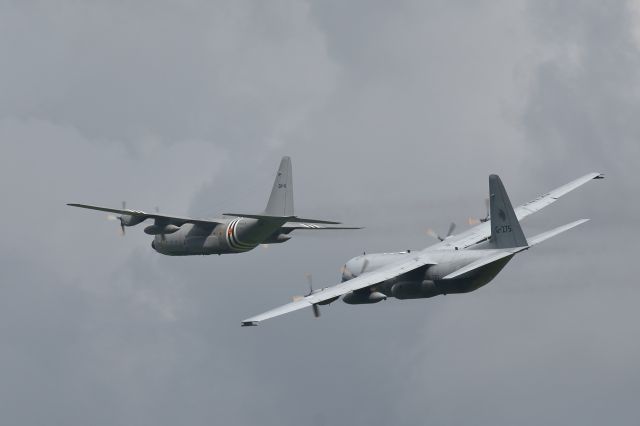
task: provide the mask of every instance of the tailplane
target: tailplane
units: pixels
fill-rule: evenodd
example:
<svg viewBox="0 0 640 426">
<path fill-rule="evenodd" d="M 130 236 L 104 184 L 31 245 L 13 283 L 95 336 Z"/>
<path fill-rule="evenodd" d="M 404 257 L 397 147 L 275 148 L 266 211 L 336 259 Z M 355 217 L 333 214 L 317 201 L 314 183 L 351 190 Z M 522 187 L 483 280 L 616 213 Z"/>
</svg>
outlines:
<svg viewBox="0 0 640 426">
<path fill-rule="evenodd" d="M 337 225 L 341 223 L 339 222 L 315 219 L 301 218 L 294 215 L 293 195 L 292 172 L 291 160 L 289 156 L 284 156 L 281 161 L 266 208 L 262 214 L 228 213 L 222 213 L 225 215 L 255 219 L 266 222 L 279 223 L 282 225 L 286 223 L 320 224 L 331 225 Z M 303 229 L 337 229 L 339 228 L 317 227 L 310 226 Z M 339 229 L 353 229 L 345 227 Z M 291 225 L 287 228 L 291 229 Z"/>
<path fill-rule="evenodd" d="M 506 191 L 498 175 L 492 174 L 489 178 L 490 206 L 491 236 L 491 245 L 495 248 L 503 248 L 526 247 L 528 244 L 512 206 Z"/>
<path fill-rule="evenodd" d="M 292 170 L 291 160 L 289 156 L 284 156 L 281 161 L 265 211 L 264 210 L 265 215 L 274 216 L 294 216 Z"/>
</svg>

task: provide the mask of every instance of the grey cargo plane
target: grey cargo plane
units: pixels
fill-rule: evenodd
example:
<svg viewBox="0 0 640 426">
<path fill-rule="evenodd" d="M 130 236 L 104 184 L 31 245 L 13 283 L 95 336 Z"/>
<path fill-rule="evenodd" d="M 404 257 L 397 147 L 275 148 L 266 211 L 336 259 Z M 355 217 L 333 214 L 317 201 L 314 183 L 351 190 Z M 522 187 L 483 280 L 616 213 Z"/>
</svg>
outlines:
<svg viewBox="0 0 640 426">
<path fill-rule="evenodd" d="M 123 234 L 126 227 L 137 225 L 150 218 L 155 222 L 145 228 L 144 232 L 155 237 L 151 245 L 153 249 L 162 254 L 175 256 L 238 253 L 249 251 L 261 244 L 270 244 L 283 243 L 291 238 L 290 233 L 295 230 L 316 230 L 361 229 L 356 227 L 333 226 L 341 223 L 322 220 L 300 218 L 294 215 L 293 200 L 292 168 L 290 157 L 284 156 L 281 161 L 265 211 L 261 214 L 223 213 L 224 218 L 206 219 L 197 219 L 159 214 L 127 209 L 116 209 L 83 204 L 72 203 L 68 206 L 97 210 L 117 214 Z"/>
<path fill-rule="evenodd" d="M 308 294 L 280 307 L 242 321 L 242 326 L 254 326 L 265 320 L 307 307 L 313 307 L 315 317 L 319 316 L 319 305 L 329 304 L 341 297 L 347 304 L 367 304 L 376 303 L 391 297 L 402 299 L 428 298 L 439 295 L 471 292 L 490 282 L 514 255 L 587 221 L 582 219 L 526 239 L 518 221 L 553 203 L 562 196 L 594 179 L 602 179 L 603 175 L 599 173 L 590 173 L 518 207 L 513 209 L 505 189 L 499 177 L 495 175 L 489 176 L 489 216 L 487 221 L 456 235 L 449 235 L 438 243 L 420 251 L 368 254 L 352 258 L 342 267 L 342 283 L 334 286 L 316 290 L 310 289 Z"/>
</svg>

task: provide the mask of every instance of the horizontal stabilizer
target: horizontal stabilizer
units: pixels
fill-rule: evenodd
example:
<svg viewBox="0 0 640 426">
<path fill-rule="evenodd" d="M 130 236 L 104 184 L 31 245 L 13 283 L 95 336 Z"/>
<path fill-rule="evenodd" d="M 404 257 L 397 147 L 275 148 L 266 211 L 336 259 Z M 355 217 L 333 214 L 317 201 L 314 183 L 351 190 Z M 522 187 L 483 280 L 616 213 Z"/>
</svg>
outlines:
<svg viewBox="0 0 640 426">
<path fill-rule="evenodd" d="M 341 223 L 339 222 L 322 220 L 314 219 L 309 219 L 301 218 L 294 216 L 279 216 L 254 214 L 234 213 L 223 213 L 224 215 L 256 219 L 261 220 L 277 222 L 284 222 L 307 223 L 324 224 L 337 225 Z"/>
<path fill-rule="evenodd" d="M 519 252 L 527 249 L 548 239 L 575 227 L 588 221 L 590 219 L 581 219 L 553 229 L 529 238 L 528 239 L 528 246 L 520 247 L 497 252 L 497 253 L 489 255 L 471 263 L 445 276 L 443 279 L 454 279 L 501 259 L 514 255 Z"/>
<path fill-rule="evenodd" d="M 444 280 L 452 279 L 457 278 L 463 275 L 485 266 L 489 264 L 504 258 L 512 256 L 519 252 L 527 249 L 529 247 L 518 247 L 514 248 L 488 255 L 473 262 L 443 277 Z"/>
<path fill-rule="evenodd" d="M 285 231 L 302 230 L 346 230 L 363 229 L 363 227 L 338 226 L 325 226 L 316 224 L 308 223 L 286 223 L 280 227 Z"/>
<path fill-rule="evenodd" d="M 530 246 L 533 246 L 548 239 L 577 226 L 589 221 L 589 219 L 581 219 L 571 223 L 561 226 L 529 238 L 528 242 Z"/>
</svg>

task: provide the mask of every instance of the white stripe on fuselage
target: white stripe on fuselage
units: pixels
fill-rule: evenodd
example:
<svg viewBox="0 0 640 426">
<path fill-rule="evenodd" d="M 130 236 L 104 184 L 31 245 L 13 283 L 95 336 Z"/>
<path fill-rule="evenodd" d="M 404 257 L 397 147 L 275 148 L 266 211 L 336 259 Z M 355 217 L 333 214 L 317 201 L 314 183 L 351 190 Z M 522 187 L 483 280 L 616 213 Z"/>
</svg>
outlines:
<svg viewBox="0 0 640 426">
<path fill-rule="evenodd" d="M 226 238 L 228 245 L 232 250 L 240 252 L 247 251 L 251 250 L 257 246 L 257 244 L 251 244 L 242 242 L 237 238 L 236 227 L 243 218 L 238 218 L 231 220 L 228 225 L 226 231 Z"/>
</svg>

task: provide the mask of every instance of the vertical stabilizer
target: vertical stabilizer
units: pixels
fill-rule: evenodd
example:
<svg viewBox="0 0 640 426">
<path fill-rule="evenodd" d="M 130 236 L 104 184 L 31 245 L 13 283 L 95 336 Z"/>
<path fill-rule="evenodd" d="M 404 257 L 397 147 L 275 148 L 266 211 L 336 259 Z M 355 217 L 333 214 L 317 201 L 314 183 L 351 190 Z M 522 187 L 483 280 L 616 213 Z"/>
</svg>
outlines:
<svg viewBox="0 0 640 426">
<path fill-rule="evenodd" d="M 489 178 L 490 207 L 491 239 L 491 245 L 495 248 L 504 248 L 523 247 L 528 246 L 528 244 L 504 187 L 498 175 L 492 174 Z"/>
<path fill-rule="evenodd" d="M 292 170 L 291 160 L 289 156 L 284 156 L 281 161 L 265 211 L 265 215 L 280 216 L 294 216 L 293 197 Z"/>
</svg>

